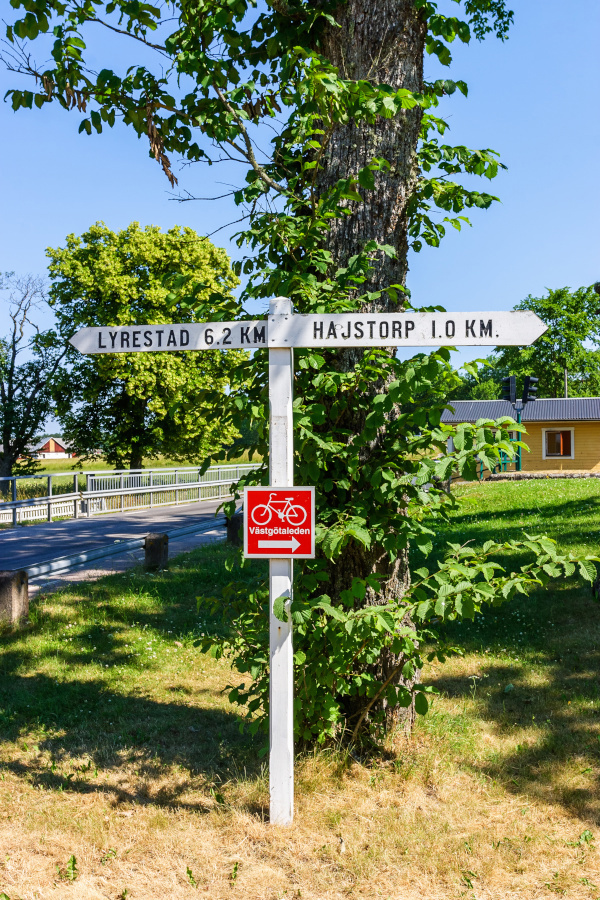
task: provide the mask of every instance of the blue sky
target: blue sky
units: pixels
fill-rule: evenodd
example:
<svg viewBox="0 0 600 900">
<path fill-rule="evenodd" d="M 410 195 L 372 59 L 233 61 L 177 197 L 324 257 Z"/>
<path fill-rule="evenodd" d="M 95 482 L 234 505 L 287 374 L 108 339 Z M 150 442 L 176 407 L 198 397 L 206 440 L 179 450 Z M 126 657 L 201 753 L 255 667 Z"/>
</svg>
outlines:
<svg viewBox="0 0 600 900">
<path fill-rule="evenodd" d="M 455 61 L 449 75 L 469 82 L 469 99 L 454 94 L 442 110 L 451 124 L 450 142 L 497 149 L 509 170 L 492 182 L 491 191 L 501 197 L 502 203 L 472 215 L 473 227 L 449 235 L 440 249 L 427 249 L 411 257 L 409 283 L 416 304 L 441 303 L 449 309 L 507 309 L 529 293 L 540 294 L 547 287 L 578 286 L 600 280 L 600 178 L 597 153 L 600 143 L 599 60 L 600 3 L 596 0 L 515 0 L 515 24 L 506 44 L 491 38 L 482 43 L 454 46 Z M 158 164 L 148 157 L 146 145 L 122 126 L 91 137 L 76 133 L 81 115 L 55 107 L 13 113 L 8 103 L 0 103 L 0 132 L 2 136 L 2 215 L 0 221 L 0 270 L 44 273 L 46 246 L 61 246 L 67 233 L 80 233 L 97 219 L 118 230 L 134 220 L 167 228 L 180 223 L 206 234 L 238 217 L 231 201 L 176 203 Z M 178 171 L 181 189 L 208 196 L 224 192 L 219 180 L 232 176 L 216 167 L 197 166 Z M 240 251 L 229 241 L 237 226 L 231 226 L 212 238 L 236 257 Z M 0 70 L 0 96 L 20 78 Z M 472 351 L 459 353 L 460 360 L 485 354 Z M 428 77 L 439 74 L 430 61 Z"/>
</svg>

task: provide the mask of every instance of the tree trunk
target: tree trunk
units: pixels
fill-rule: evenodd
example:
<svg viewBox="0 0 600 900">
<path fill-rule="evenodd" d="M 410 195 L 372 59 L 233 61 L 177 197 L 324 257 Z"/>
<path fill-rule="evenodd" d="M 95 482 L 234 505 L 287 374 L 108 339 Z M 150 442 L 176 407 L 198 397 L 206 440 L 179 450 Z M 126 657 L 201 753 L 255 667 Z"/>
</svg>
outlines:
<svg viewBox="0 0 600 900">
<path fill-rule="evenodd" d="M 129 462 L 129 468 L 132 470 L 138 470 L 143 468 L 143 455 L 138 451 L 131 454 Z"/>
<path fill-rule="evenodd" d="M 14 462 L 15 462 L 14 458 L 5 453 L 0 456 L 0 478 L 12 477 L 13 472 Z M 2 486 L 0 483 L 0 487 Z"/>
<path fill-rule="evenodd" d="M 15 461 L 13 457 L 8 455 L 5 450 L 4 454 L 0 454 L 0 493 L 5 501 L 11 499 L 11 481 L 5 480 L 12 476 Z"/>
<path fill-rule="evenodd" d="M 383 157 L 391 164 L 390 171 L 376 174 L 376 190 L 364 191 L 364 200 L 355 214 L 336 219 L 328 238 L 328 247 L 340 265 L 360 250 L 368 240 L 394 245 L 398 255 L 394 261 L 382 254 L 376 264 L 371 282 L 364 290 L 377 290 L 395 283 L 404 284 L 407 272 L 407 203 L 414 189 L 418 172 L 416 152 L 421 122 L 421 109 L 416 107 L 390 119 L 379 118 L 375 124 L 350 122 L 337 128 L 331 137 L 326 154 L 326 170 L 320 182 L 326 187 L 341 179 L 355 174 L 375 157 Z M 396 90 L 403 89 L 419 92 L 423 90 L 423 60 L 426 26 L 415 9 L 413 0 L 351 0 L 339 8 L 335 17 L 340 27 L 327 26 L 317 48 L 338 70 L 341 78 L 387 84 Z M 392 311 L 397 307 L 382 297 L 369 311 Z"/>
<path fill-rule="evenodd" d="M 394 284 L 404 284 L 407 272 L 407 204 L 414 190 L 418 173 L 416 154 L 421 122 L 421 109 L 416 107 L 392 119 L 379 118 L 375 124 L 349 122 L 336 128 L 327 147 L 320 187 L 324 190 L 342 178 L 355 175 L 375 157 L 384 157 L 390 164 L 391 170 L 375 173 L 375 190 L 363 191 L 364 201 L 354 214 L 334 220 L 327 244 L 337 266 L 342 266 L 370 240 L 392 245 L 398 256 L 393 260 L 382 253 L 376 259 L 369 282 L 362 290 L 377 291 Z M 423 90 L 423 60 L 426 26 L 415 9 L 413 0 L 351 0 L 336 10 L 335 18 L 340 27 L 327 26 L 317 48 L 338 70 L 342 78 L 386 84 L 397 90 L 403 88 L 418 92 Z M 367 595 L 366 603 L 384 604 L 402 597 L 410 583 L 407 553 L 391 564 L 383 548 L 375 546 L 368 550 L 353 542 L 329 571 L 331 595 L 336 598 L 350 586 L 354 577 L 365 578 L 370 572 L 379 576 L 384 588 L 379 595 Z M 351 371 L 365 351 L 353 349 L 336 354 L 333 364 L 343 371 Z M 415 709 L 388 711 L 387 722 L 389 728 L 403 720 L 408 731 L 412 725 Z M 400 661 L 390 653 L 380 660 L 376 675 L 384 682 Z M 363 311 L 378 312 L 396 311 L 399 307 L 385 293 Z M 357 434 L 361 432 L 363 422 L 357 416 L 339 424 Z M 358 720 L 359 707 L 346 709 L 349 727 Z M 385 384 L 373 384 L 373 394 L 384 391 Z M 412 686 L 398 674 L 396 683 Z M 372 458 L 378 448 L 372 447 L 366 454 Z"/>
</svg>

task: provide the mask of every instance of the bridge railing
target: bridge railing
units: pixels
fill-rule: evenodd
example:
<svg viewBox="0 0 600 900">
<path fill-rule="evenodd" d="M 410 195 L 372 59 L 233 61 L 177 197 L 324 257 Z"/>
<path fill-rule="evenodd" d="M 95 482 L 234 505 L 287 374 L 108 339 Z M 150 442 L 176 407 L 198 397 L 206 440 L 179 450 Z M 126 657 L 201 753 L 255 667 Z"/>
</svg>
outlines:
<svg viewBox="0 0 600 900">
<path fill-rule="evenodd" d="M 186 467 L 133 470 L 118 470 L 94 473 L 56 473 L 40 476 L 16 476 L 0 478 L 0 524 L 8 523 L 14 526 L 25 521 L 51 521 L 55 518 L 78 517 L 188 503 L 230 496 L 232 486 L 242 476 L 259 467 L 258 462 L 245 464 L 213 466 L 200 475 L 200 467 Z M 17 497 L 18 481 L 29 482 L 33 480 L 46 480 L 44 495 L 22 498 Z M 64 482 L 65 476 L 72 480 L 72 485 Z"/>
</svg>

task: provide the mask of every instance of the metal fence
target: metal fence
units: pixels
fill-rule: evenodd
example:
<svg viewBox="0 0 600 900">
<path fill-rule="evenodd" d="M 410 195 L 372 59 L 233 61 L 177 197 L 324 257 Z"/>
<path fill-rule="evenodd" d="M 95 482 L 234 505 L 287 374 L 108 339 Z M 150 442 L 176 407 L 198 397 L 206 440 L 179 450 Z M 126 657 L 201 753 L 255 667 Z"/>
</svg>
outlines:
<svg viewBox="0 0 600 900">
<path fill-rule="evenodd" d="M 242 476 L 258 467 L 258 462 L 249 464 L 212 466 L 201 475 L 198 467 L 165 468 L 136 470 L 119 470 L 94 473 L 58 473 L 40 476 L 16 476 L 0 478 L 0 524 L 9 523 L 14 526 L 25 521 L 51 521 L 55 518 L 78 517 L 189 503 L 230 496 L 232 485 Z M 35 490 L 36 483 L 45 482 L 45 495 L 18 499 L 18 482 L 29 490 Z"/>
</svg>

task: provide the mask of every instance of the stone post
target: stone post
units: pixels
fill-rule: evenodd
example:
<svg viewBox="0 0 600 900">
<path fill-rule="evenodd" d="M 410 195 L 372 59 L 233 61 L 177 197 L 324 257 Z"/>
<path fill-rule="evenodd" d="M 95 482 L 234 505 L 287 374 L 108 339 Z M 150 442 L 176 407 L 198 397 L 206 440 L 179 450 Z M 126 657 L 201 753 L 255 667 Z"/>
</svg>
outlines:
<svg viewBox="0 0 600 900">
<path fill-rule="evenodd" d="M 226 522 L 227 536 L 227 542 L 235 546 L 242 546 L 243 542 L 243 515 L 242 511 L 237 511 L 231 518 L 227 518 Z"/>
<path fill-rule="evenodd" d="M 145 539 L 145 567 L 147 570 L 154 571 L 166 568 L 168 563 L 168 535 L 164 533 L 148 533 Z"/>
<path fill-rule="evenodd" d="M 28 586 L 28 575 L 26 570 L 15 570 L 13 571 L 0 571 L 0 621 L 15 624 L 28 615 L 29 609 Z"/>
</svg>

